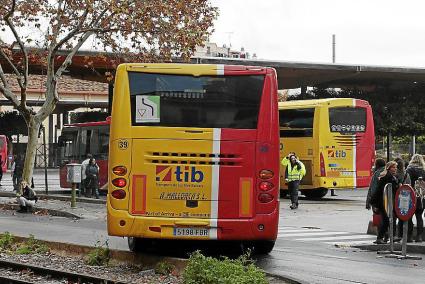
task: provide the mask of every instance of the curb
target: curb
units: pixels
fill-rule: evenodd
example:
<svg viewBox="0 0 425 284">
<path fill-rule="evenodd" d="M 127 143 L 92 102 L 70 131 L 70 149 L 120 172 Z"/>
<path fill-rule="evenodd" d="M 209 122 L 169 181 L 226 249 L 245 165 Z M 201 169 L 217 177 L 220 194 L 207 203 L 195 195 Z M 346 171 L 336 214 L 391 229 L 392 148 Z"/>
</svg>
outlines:
<svg viewBox="0 0 425 284">
<path fill-rule="evenodd" d="M 79 216 L 69 212 L 52 209 L 42 208 L 44 207 L 39 207 L 35 206 L 37 207 L 33 207 L 33 213 L 39 211 L 46 212 L 50 215 L 52 216 L 63 217 L 74 219 L 81 219 L 83 218 Z M 16 204 L 0 204 L 0 208 L 6 210 L 13 210 L 15 211 L 19 209 L 19 206 Z"/>
<path fill-rule="evenodd" d="M 38 197 L 42 199 L 53 200 L 65 201 L 69 201 L 70 203 L 71 198 L 70 196 L 62 195 L 55 195 L 39 193 L 40 192 L 36 191 Z M 101 199 L 97 199 L 82 197 L 76 197 L 76 201 L 79 202 L 83 203 L 102 204 L 106 204 L 106 200 Z M 6 192 L 0 191 L 0 197 L 16 197 L 16 193 L 12 192 Z"/>
<path fill-rule="evenodd" d="M 188 260 L 179 258 L 157 256 L 148 254 L 138 253 L 137 254 L 129 251 L 118 250 L 110 249 L 110 255 L 111 259 L 117 261 L 132 264 L 139 264 L 153 269 L 158 262 L 165 261 L 173 265 L 180 273 L 186 267 Z M 97 248 L 95 247 L 50 241 L 38 240 L 42 243 L 48 246 L 51 250 L 59 252 L 64 252 L 77 255 L 85 255 Z M 13 235 L 14 239 L 18 241 L 25 241 L 29 239 L 28 237 L 25 237 Z"/>
<path fill-rule="evenodd" d="M 263 270 L 266 275 L 286 282 L 290 284 L 308 284 L 308 283 L 297 279 L 289 276 L 280 275 L 268 272 L 267 272 Z"/>
<path fill-rule="evenodd" d="M 375 244 L 371 244 L 369 245 L 359 245 L 351 246 L 357 248 L 364 250 L 375 251 L 389 251 L 391 245 L 387 244 L 383 244 L 379 245 Z M 407 244 L 407 253 L 425 254 L 425 246 L 423 245 Z M 397 251 L 401 252 L 402 250 L 402 245 L 398 243 L 394 244 L 394 250 Z"/>
</svg>

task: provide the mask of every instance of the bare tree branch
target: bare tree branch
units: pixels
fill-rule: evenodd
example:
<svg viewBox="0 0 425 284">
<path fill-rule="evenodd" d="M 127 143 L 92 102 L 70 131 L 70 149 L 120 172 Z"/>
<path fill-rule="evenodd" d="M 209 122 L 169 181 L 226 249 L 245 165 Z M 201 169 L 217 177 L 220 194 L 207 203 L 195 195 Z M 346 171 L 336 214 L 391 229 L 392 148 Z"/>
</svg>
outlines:
<svg viewBox="0 0 425 284">
<path fill-rule="evenodd" d="M 24 62 L 23 67 L 23 75 L 24 79 L 23 84 L 25 91 L 21 93 L 21 107 L 26 107 L 26 91 L 28 80 L 28 54 L 26 49 L 25 48 L 24 44 L 20 38 L 18 32 L 17 32 L 15 27 L 10 18 L 13 14 L 15 12 L 16 4 L 16 0 L 12 0 L 12 6 L 9 12 L 5 15 L 4 19 L 11 30 L 23 54 L 23 58 Z"/>
<path fill-rule="evenodd" d="M 95 33 L 90 31 L 81 36 L 77 44 L 73 47 L 71 51 L 67 56 L 65 60 L 60 67 L 56 72 L 55 76 L 61 76 L 63 71 L 72 63 L 72 59 L 73 57 L 77 52 L 90 36 L 94 34 Z"/>
<path fill-rule="evenodd" d="M 89 12 L 89 7 L 86 7 L 81 20 L 75 28 L 70 32 L 61 40 L 56 44 L 52 50 L 52 54 L 55 54 L 57 50 L 59 50 L 62 45 L 64 44 L 76 35 L 80 33 L 85 33 L 81 31 L 81 27 L 82 25 L 85 21 Z M 59 23 L 59 18 L 58 21 Z"/>
<path fill-rule="evenodd" d="M 59 23 L 59 19 L 62 14 L 63 16 L 63 12 L 65 7 L 63 0 L 60 0 L 57 5 L 58 5 L 57 13 L 56 14 L 56 18 L 58 22 Z M 59 33 L 60 29 L 60 25 L 58 24 L 56 27 L 56 29 L 52 30 L 52 35 L 53 39 L 56 39 Z M 64 7 L 63 6 L 61 10 L 61 7 L 63 3 L 64 5 Z M 52 40 L 52 44 L 54 43 Z"/>
<path fill-rule="evenodd" d="M 16 109 L 20 107 L 20 103 L 16 95 L 11 91 L 1 64 L 0 65 L 0 78 L 3 84 L 4 85 L 0 85 L 0 90 L 6 98 L 10 100 Z"/>
<path fill-rule="evenodd" d="M 19 85 L 21 89 L 23 89 L 25 88 L 22 82 L 21 74 L 15 65 L 11 60 L 4 52 L 2 48 L 0 48 L 0 54 L 8 63 L 13 70 L 13 71 L 17 77 L 17 80 Z"/>
</svg>

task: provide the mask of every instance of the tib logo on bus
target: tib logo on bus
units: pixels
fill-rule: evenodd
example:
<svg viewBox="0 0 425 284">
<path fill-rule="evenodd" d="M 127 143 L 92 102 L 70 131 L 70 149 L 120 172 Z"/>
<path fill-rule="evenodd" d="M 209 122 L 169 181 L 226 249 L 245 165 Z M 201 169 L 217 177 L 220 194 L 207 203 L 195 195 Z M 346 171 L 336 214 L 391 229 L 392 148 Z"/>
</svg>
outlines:
<svg viewBox="0 0 425 284">
<path fill-rule="evenodd" d="M 346 153 L 344 150 L 328 150 L 328 158 L 345 158 L 347 154 Z"/>
<path fill-rule="evenodd" d="M 178 166 L 174 168 L 170 166 L 156 166 L 156 181 L 171 182 L 171 181 L 184 182 L 198 182 L 196 183 L 202 182 L 204 178 L 204 174 L 202 171 L 198 170 L 193 166 Z"/>
</svg>

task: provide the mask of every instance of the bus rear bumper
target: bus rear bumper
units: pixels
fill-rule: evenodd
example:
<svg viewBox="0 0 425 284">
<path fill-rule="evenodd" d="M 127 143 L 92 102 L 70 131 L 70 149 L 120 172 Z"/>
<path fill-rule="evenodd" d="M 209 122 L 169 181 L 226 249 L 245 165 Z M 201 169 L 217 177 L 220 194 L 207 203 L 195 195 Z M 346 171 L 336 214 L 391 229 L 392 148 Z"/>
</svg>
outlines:
<svg viewBox="0 0 425 284">
<path fill-rule="evenodd" d="M 109 203 L 108 206 L 107 220 L 108 228 L 108 234 L 113 236 L 149 238 L 158 239 L 185 239 L 208 240 L 214 239 L 221 240 L 274 240 L 277 238 L 278 220 L 278 210 L 270 214 L 258 214 L 254 218 L 238 219 L 222 219 L 212 220 L 208 219 L 180 218 L 147 217 L 130 215 L 126 210 L 118 210 L 111 208 Z M 189 229 L 189 234 L 182 236 L 176 235 L 181 232 L 175 229 Z M 195 235 L 189 235 L 193 231 Z"/>
</svg>

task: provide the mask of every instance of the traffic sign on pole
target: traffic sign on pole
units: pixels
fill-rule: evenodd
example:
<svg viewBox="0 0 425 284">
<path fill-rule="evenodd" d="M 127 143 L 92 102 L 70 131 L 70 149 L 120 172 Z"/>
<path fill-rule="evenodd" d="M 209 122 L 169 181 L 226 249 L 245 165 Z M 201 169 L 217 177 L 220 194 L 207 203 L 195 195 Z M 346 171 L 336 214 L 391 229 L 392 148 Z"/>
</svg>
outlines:
<svg viewBox="0 0 425 284">
<path fill-rule="evenodd" d="M 403 221 L 407 221 L 414 215 L 416 208 L 416 197 L 415 193 L 413 189 L 410 185 L 404 184 L 397 190 L 395 197 L 395 210 L 398 218 Z"/>
</svg>

